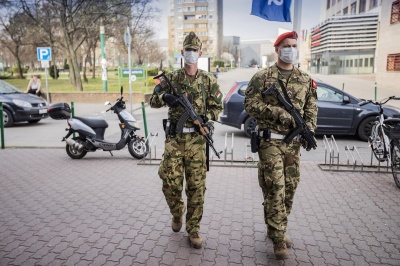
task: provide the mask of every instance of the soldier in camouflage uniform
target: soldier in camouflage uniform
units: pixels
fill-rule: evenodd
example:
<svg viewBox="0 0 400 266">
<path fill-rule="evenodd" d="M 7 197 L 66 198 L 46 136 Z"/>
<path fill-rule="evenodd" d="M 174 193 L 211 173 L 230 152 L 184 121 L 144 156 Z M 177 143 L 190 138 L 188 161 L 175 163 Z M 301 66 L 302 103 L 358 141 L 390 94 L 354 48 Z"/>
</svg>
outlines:
<svg viewBox="0 0 400 266">
<path fill-rule="evenodd" d="M 274 83 L 284 98 L 285 96 L 280 84 L 284 84 L 290 101 L 303 117 L 311 131 L 315 133 L 317 115 L 316 94 L 316 84 L 309 76 L 293 65 L 297 56 L 297 34 L 293 31 L 279 36 L 274 44 L 278 59 L 276 64 L 258 72 L 252 77 L 245 94 L 245 110 L 256 119 L 258 127 L 258 152 L 259 156 L 258 173 L 259 184 L 263 194 L 264 217 L 268 236 L 274 243 L 274 252 L 277 259 L 285 259 L 290 257 L 287 248 L 293 245 L 289 237 L 285 235 L 287 229 L 288 217 L 292 207 L 295 191 L 300 179 L 300 147 L 307 144 L 299 137 L 288 144 L 284 143 L 283 139 L 288 132 L 295 128 L 296 124 L 293 118 L 275 96 L 263 96 L 262 92 Z"/>
<path fill-rule="evenodd" d="M 195 248 L 201 248 L 203 242 L 199 233 L 202 216 L 206 184 L 206 140 L 199 132 L 190 118 L 186 121 L 182 132 L 175 132 L 175 127 L 179 119 L 185 111 L 164 79 L 155 87 L 154 92 L 150 99 L 151 108 L 159 108 L 167 105 L 169 108 L 166 129 L 165 149 L 158 173 L 163 182 L 163 191 L 172 216 L 172 228 L 174 232 L 179 232 L 182 226 L 182 217 L 185 211 L 185 205 L 182 198 L 183 182 L 184 176 L 186 180 L 185 192 L 187 196 L 186 231 L 188 232 L 191 245 Z M 222 94 L 215 78 L 211 73 L 198 69 L 197 61 L 201 54 L 201 42 L 194 32 L 190 32 L 184 40 L 182 54 L 185 60 L 184 68 L 175 71 L 166 75 L 179 94 L 185 95 L 192 104 L 196 113 L 202 117 L 204 121 L 211 120 L 216 121 L 222 109 Z"/>
</svg>

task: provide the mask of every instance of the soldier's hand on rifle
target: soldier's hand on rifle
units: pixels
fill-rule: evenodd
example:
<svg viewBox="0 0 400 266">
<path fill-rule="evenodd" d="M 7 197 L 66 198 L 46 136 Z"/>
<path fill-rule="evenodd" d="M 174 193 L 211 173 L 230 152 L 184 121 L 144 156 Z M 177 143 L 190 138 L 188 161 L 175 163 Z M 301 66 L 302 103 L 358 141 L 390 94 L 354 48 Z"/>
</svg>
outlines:
<svg viewBox="0 0 400 266">
<path fill-rule="evenodd" d="M 309 151 L 313 148 L 311 144 L 306 141 L 304 137 L 301 137 L 301 141 L 300 139 L 302 147 L 308 151 Z M 312 137 L 313 138 L 316 143 L 317 141 L 314 135 L 315 135 L 315 133 L 311 131 Z"/>
<path fill-rule="evenodd" d="M 162 99 L 169 107 L 173 108 L 178 106 L 179 105 L 179 101 L 178 97 L 172 94 L 164 93 L 162 97 Z"/>
<path fill-rule="evenodd" d="M 279 121 L 282 125 L 287 126 L 291 126 L 295 127 L 296 125 L 294 120 L 292 116 L 284 109 L 280 107 L 275 106 L 271 106 L 273 107 L 270 107 L 272 114 L 273 119 Z"/>
</svg>

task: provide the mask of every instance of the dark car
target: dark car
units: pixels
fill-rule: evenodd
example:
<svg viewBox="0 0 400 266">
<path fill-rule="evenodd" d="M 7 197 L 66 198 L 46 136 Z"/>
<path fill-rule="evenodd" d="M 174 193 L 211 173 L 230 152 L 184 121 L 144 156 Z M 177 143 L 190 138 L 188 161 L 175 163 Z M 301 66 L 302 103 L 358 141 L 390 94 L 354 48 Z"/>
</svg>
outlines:
<svg viewBox="0 0 400 266">
<path fill-rule="evenodd" d="M 45 100 L 35 95 L 31 94 L 24 93 L 15 87 L 8 83 L 0 79 L 0 100 L 3 104 L 3 116 L 4 126 L 7 127 L 13 126 L 14 122 L 21 122 L 26 121 L 30 123 L 37 123 L 42 119 L 48 117 L 47 110 L 47 104 Z"/>
<path fill-rule="evenodd" d="M 370 103 L 363 106 L 358 105 L 362 100 L 355 97 L 343 91 L 322 82 L 317 82 L 317 94 L 318 98 L 317 102 L 318 108 L 317 124 L 316 135 L 355 135 L 366 142 L 370 134 L 372 125 L 379 113 L 378 107 Z M 244 108 L 244 97 L 249 81 L 240 81 L 235 83 L 223 100 L 224 108 L 223 112 L 220 116 L 220 123 L 241 129 L 244 123 L 243 129 L 249 137 L 250 132 L 256 125 L 256 120 L 248 115 Z M 394 108 L 384 107 L 384 113 L 385 117 L 395 117 L 400 118 L 400 112 Z"/>
</svg>

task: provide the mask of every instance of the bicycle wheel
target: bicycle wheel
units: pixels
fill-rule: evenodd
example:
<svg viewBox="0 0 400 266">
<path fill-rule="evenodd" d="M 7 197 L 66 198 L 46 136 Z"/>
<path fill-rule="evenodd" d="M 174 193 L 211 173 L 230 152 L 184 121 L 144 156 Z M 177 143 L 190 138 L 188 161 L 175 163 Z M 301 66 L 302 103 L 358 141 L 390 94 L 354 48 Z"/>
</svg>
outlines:
<svg viewBox="0 0 400 266">
<path fill-rule="evenodd" d="M 399 140 L 393 140 L 391 144 L 391 167 L 393 176 L 397 187 L 400 188 L 400 144 Z"/>
<path fill-rule="evenodd" d="M 375 123 L 372 128 L 371 135 L 369 141 L 371 145 L 372 150 L 376 158 L 379 162 L 383 162 L 387 160 L 387 153 L 385 145 L 384 140 L 382 129 L 382 127 L 377 123 Z"/>
</svg>

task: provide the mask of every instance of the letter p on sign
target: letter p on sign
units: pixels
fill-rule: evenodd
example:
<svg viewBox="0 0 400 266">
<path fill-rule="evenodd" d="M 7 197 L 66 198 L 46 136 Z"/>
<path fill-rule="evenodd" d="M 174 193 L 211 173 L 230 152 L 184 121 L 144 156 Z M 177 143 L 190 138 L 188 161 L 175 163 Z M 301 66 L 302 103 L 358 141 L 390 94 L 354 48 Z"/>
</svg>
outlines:
<svg viewBox="0 0 400 266">
<path fill-rule="evenodd" d="M 37 50 L 38 60 L 41 61 L 51 61 L 51 48 L 49 47 L 38 47 Z"/>
</svg>

